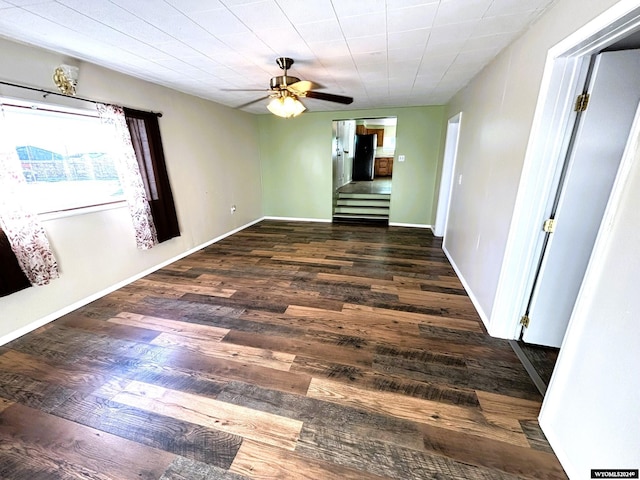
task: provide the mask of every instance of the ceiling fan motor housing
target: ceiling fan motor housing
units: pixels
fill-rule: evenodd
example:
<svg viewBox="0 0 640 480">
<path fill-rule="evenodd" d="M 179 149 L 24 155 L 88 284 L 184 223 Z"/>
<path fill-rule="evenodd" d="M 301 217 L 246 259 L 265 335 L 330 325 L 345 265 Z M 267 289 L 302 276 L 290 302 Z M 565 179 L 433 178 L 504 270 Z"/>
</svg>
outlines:
<svg viewBox="0 0 640 480">
<path fill-rule="evenodd" d="M 270 88 L 273 90 L 277 90 L 286 89 L 286 87 L 300 81 L 300 79 L 292 76 L 282 75 L 283 76 L 278 76 L 271 78 L 270 83 Z"/>
</svg>

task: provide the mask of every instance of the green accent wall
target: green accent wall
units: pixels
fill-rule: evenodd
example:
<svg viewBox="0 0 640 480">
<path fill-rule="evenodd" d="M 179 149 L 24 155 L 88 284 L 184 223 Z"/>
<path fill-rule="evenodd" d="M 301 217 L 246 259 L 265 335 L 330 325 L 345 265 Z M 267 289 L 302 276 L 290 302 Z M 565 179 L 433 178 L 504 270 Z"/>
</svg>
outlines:
<svg viewBox="0 0 640 480">
<path fill-rule="evenodd" d="M 390 222 L 421 225 L 430 225 L 434 224 L 436 210 L 434 202 L 438 168 L 442 155 L 444 132 L 446 122 L 444 106 L 428 106 L 336 112 L 306 112 L 297 118 L 285 119 L 271 115 L 260 115 L 258 121 L 259 126 L 263 195 L 263 209 L 265 216 L 285 217 L 330 220 L 332 215 L 332 121 L 339 120 L 384 117 L 397 117 L 396 155 L 394 161 Z M 398 155 L 405 155 L 406 161 L 402 163 L 398 162 Z"/>
</svg>

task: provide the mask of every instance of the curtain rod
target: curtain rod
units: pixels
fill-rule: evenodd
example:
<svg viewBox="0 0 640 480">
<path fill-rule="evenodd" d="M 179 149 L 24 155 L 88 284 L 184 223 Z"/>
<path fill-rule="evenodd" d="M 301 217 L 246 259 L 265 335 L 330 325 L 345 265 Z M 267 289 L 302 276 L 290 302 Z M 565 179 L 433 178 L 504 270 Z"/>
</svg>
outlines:
<svg viewBox="0 0 640 480">
<path fill-rule="evenodd" d="M 54 95 L 74 99 L 91 103 L 96 104 L 104 104 L 108 102 L 102 102 L 82 97 L 67 95 L 60 93 L 43 89 L 17 84 L 0 80 L 0 84 L 24 89 L 37 92 L 44 93 L 44 99 L 49 95 Z M 150 111 L 150 112 L 158 117 L 162 117 L 162 113 Z M 120 106 L 124 108 L 126 107 Z"/>
</svg>

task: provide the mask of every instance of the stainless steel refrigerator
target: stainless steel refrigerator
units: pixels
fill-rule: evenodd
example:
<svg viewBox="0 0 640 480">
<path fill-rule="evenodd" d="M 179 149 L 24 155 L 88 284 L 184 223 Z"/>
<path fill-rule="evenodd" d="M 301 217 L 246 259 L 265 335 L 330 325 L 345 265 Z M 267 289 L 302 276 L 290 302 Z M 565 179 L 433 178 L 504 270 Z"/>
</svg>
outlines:
<svg viewBox="0 0 640 480">
<path fill-rule="evenodd" d="M 377 134 L 360 134 L 355 136 L 355 153 L 353 161 L 352 176 L 352 181 L 362 181 L 373 180 L 374 176 L 374 166 L 377 138 Z"/>
</svg>

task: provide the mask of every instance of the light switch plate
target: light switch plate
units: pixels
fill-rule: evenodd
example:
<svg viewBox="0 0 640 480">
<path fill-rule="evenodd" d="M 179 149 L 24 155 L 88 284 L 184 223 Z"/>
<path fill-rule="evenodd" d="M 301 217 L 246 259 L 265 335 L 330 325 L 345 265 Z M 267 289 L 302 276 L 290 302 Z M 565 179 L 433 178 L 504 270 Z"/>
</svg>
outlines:
<svg viewBox="0 0 640 480">
<path fill-rule="evenodd" d="M 404 162 L 405 160 L 405 155 L 399 155 L 398 157 L 398 161 L 400 162 Z"/>
</svg>

